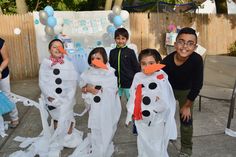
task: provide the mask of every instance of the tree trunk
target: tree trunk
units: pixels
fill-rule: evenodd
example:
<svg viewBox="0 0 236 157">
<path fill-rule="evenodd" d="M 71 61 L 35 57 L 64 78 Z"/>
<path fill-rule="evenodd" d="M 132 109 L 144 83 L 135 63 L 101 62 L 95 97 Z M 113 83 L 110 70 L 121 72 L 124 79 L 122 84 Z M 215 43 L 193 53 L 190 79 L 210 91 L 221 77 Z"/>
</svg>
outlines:
<svg viewBox="0 0 236 157">
<path fill-rule="evenodd" d="M 0 14 L 4 14 L 3 13 L 1 6 L 0 7 Z"/>
<path fill-rule="evenodd" d="M 28 12 L 28 7 L 25 1 L 26 0 L 16 0 L 17 13 L 20 14 L 24 14 Z"/>
<path fill-rule="evenodd" d="M 227 6 L 227 0 L 215 0 L 216 8 L 216 12 L 219 14 L 223 13 L 226 14 L 228 13 Z"/>
<path fill-rule="evenodd" d="M 106 0 L 105 6 L 105 10 L 111 10 L 112 2 L 112 0 Z"/>
</svg>

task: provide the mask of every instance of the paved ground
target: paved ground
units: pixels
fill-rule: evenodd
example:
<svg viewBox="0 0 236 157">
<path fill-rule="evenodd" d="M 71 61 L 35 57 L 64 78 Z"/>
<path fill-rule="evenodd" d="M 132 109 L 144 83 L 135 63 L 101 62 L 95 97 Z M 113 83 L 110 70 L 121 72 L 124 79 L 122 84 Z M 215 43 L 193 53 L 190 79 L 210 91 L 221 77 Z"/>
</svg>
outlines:
<svg viewBox="0 0 236 157">
<path fill-rule="evenodd" d="M 194 111 L 194 136 L 193 140 L 194 144 L 193 153 L 193 157 L 236 157 L 236 138 L 230 137 L 224 134 L 226 123 L 229 105 L 227 102 L 222 101 L 218 101 L 203 99 L 201 112 L 198 111 L 198 104 L 196 100 Z M 17 136 L 28 136 L 32 137 L 37 136 L 40 132 L 42 128 L 41 127 L 40 115 L 37 109 L 33 107 L 26 107 L 21 104 L 16 104 L 18 105 L 20 120 L 20 125 L 15 129 L 10 129 L 6 132 L 10 135 L 0 140 L 0 157 L 7 157 L 11 153 L 19 149 L 19 144 L 12 139 Z M 114 139 L 115 145 L 116 145 L 115 150 L 114 157 L 133 157 L 137 156 L 136 137 L 131 134 L 131 129 L 124 126 L 125 114 L 124 101 L 123 103 L 123 109 L 117 132 Z M 38 86 L 37 78 L 32 80 L 16 81 L 12 82 L 12 91 L 17 94 L 36 100 L 38 99 L 40 92 Z M 180 147 L 180 143 L 179 139 L 174 143 L 170 143 L 168 148 L 170 157 L 177 157 L 178 151 Z M 87 113 L 85 117 L 80 118 L 76 118 L 77 122 L 77 128 L 82 131 L 87 132 Z M 76 106 L 75 111 L 78 112 L 82 111 L 83 107 L 83 103 L 80 97 L 80 93 L 78 93 L 78 103 Z M 65 149 L 63 152 L 62 157 L 65 157 L 73 151 L 72 149 Z M 232 128 L 236 130 L 236 122 L 234 118 L 232 121 Z"/>
</svg>

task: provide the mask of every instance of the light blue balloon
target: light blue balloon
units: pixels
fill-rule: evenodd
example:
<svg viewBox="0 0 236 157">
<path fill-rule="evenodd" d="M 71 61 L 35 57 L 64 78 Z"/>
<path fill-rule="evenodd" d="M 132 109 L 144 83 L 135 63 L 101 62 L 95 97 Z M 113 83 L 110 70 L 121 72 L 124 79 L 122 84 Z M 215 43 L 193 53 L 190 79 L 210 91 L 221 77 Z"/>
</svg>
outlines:
<svg viewBox="0 0 236 157">
<path fill-rule="evenodd" d="M 48 17 L 47 21 L 47 25 L 53 28 L 55 25 L 56 27 L 57 22 L 56 18 L 51 16 L 49 17 Z"/>
<path fill-rule="evenodd" d="M 107 32 L 113 34 L 115 34 L 113 33 L 117 30 L 116 29 L 114 26 L 110 25 L 107 27 Z"/>
<path fill-rule="evenodd" d="M 49 16 L 53 16 L 54 14 L 54 9 L 50 6 L 46 6 L 44 9 L 44 10 L 47 14 Z"/>
<path fill-rule="evenodd" d="M 114 17 L 113 20 L 114 25 L 117 27 L 121 26 L 123 24 L 123 20 L 122 20 L 121 16 L 118 15 Z"/>
</svg>

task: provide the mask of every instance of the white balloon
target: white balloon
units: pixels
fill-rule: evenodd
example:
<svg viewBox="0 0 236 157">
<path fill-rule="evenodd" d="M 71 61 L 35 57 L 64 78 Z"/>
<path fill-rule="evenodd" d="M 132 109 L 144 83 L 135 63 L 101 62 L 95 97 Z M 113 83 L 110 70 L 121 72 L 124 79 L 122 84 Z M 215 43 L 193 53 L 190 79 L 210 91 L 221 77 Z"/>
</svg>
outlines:
<svg viewBox="0 0 236 157">
<path fill-rule="evenodd" d="M 46 12 L 43 10 L 42 9 L 39 13 L 39 17 L 44 20 L 47 20 L 48 16 Z"/>
<path fill-rule="evenodd" d="M 120 14 L 121 17 L 123 21 L 124 21 L 128 20 L 129 16 L 129 12 L 125 10 L 122 10 Z"/>
<path fill-rule="evenodd" d="M 62 33 L 63 28 L 62 25 L 58 25 L 58 23 L 54 28 L 54 33 L 57 35 L 61 33 Z"/>
<path fill-rule="evenodd" d="M 15 28 L 14 30 L 14 34 L 19 35 L 20 35 L 21 31 L 21 29 L 19 28 Z"/>
<path fill-rule="evenodd" d="M 121 10 L 120 6 L 115 5 L 114 7 L 113 5 L 112 11 L 113 9 L 113 13 L 116 15 L 119 15 L 121 11 Z"/>
</svg>

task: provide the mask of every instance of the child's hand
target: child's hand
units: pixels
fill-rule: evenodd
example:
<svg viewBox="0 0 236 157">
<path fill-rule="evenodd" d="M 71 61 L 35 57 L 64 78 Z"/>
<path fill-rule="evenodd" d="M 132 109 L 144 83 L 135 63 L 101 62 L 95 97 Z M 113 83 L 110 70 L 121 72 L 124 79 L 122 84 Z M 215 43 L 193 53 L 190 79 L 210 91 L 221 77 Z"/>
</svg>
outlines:
<svg viewBox="0 0 236 157">
<path fill-rule="evenodd" d="M 91 92 L 94 96 L 95 95 L 100 91 L 98 89 L 92 88 L 90 90 L 90 94 Z"/>
<path fill-rule="evenodd" d="M 49 97 L 47 98 L 49 102 L 53 102 L 51 101 L 55 100 L 55 98 Z"/>
<path fill-rule="evenodd" d="M 100 91 L 94 87 L 96 86 L 94 86 L 89 84 L 87 85 L 86 85 L 85 89 L 86 87 L 86 92 L 93 93 L 91 94 L 95 95 Z"/>
<path fill-rule="evenodd" d="M 191 118 L 191 116 L 190 107 L 187 107 L 183 106 L 180 111 L 180 113 L 181 117 L 180 117 L 183 121 L 187 121 L 188 122 Z"/>
</svg>

